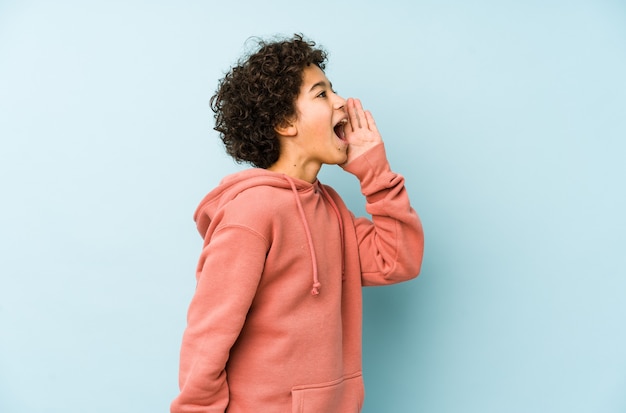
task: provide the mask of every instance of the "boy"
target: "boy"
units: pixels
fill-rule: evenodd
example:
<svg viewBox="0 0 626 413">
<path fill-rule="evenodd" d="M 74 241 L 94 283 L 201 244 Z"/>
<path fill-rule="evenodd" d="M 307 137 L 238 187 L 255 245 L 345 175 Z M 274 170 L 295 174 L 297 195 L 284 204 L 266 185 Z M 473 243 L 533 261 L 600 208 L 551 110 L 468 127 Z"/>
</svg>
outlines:
<svg viewBox="0 0 626 413">
<path fill-rule="evenodd" d="M 211 103 L 218 131 L 228 153 L 238 161 L 249 162 L 256 167 L 228 176 L 201 201 L 194 218 L 205 243 L 197 267 L 197 287 L 188 312 L 188 324 L 183 337 L 180 366 L 180 393 L 171 406 L 171 412 L 286 413 L 352 413 L 361 411 L 364 395 L 361 371 L 361 287 L 365 285 L 385 285 L 412 279 L 419 273 L 423 250 L 423 234 L 418 216 L 410 205 L 403 178 L 389 169 L 382 140 L 370 111 L 364 111 L 359 100 L 338 97 L 324 73 L 326 53 L 298 35 L 290 39 L 260 43 L 258 50 L 233 68 L 221 81 Z M 354 217 L 334 190 L 316 180 L 322 164 L 336 164 L 358 177 L 372 220 Z"/>
</svg>

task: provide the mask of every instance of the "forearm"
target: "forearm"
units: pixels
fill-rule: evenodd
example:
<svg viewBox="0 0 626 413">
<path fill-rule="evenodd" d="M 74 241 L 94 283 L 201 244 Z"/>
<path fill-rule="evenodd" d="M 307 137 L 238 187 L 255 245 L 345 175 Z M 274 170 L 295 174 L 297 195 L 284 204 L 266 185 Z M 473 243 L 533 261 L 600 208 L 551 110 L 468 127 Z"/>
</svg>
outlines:
<svg viewBox="0 0 626 413">
<path fill-rule="evenodd" d="M 375 285 L 395 283 L 416 277 L 420 271 L 423 253 L 424 240 L 422 227 L 419 217 L 411 206 L 403 177 L 391 170 L 387 161 L 384 145 L 380 144 L 365 153 L 344 168 L 345 170 L 355 175 L 361 183 L 361 190 L 367 201 L 366 210 L 372 217 L 372 221 L 362 218 L 356 219 L 355 224 L 360 251 L 363 280 L 364 285 Z"/>
</svg>

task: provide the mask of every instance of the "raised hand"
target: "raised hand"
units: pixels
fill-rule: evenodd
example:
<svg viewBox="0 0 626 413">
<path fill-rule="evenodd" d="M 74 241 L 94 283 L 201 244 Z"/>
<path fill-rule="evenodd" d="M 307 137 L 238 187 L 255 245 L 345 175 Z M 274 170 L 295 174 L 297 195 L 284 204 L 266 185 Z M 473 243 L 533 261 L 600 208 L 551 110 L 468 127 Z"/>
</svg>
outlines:
<svg viewBox="0 0 626 413">
<path fill-rule="evenodd" d="M 364 110 L 359 99 L 349 98 L 347 101 L 347 108 L 349 124 L 345 128 L 346 134 L 346 138 L 349 144 L 347 161 L 342 166 L 346 165 L 373 147 L 381 143 L 382 138 L 378 130 L 373 117 L 369 110 Z"/>
</svg>

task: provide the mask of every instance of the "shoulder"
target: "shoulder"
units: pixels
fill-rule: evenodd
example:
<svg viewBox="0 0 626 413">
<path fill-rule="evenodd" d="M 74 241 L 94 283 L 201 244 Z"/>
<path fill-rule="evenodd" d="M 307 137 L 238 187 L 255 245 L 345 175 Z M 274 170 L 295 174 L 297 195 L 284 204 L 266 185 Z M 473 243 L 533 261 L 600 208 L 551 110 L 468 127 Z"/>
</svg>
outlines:
<svg viewBox="0 0 626 413">
<path fill-rule="evenodd" d="M 256 186 L 245 190 L 241 192 L 222 207 L 221 221 L 220 226 L 240 226 L 249 228 L 263 234 L 269 234 L 278 219 L 286 213 L 289 214 L 290 208 L 293 208 L 293 193 L 289 190 L 268 186 Z"/>
<path fill-rule="evenodd" d="M 289 189 L 271 186 L 261 185 L 249 188 L 241 192 L 229 203 L 231 208 L 236 208 L 243 212 L 259 216 L 263 216 L 271 212 L 275 213 L 280 211 L 280 208 L 288 205 L 292 205 L 294 201 L 294 193 Z"/>
</svg>

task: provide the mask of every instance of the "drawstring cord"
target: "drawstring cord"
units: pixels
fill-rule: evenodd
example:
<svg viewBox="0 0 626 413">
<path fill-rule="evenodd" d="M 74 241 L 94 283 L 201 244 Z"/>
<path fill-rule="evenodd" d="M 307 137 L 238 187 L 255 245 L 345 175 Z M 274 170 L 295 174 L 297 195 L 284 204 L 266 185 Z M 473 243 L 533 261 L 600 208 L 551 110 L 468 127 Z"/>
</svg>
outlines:
<svg viewBox="0 0 626 413">
<path fill-rule="evenodd" d="M 338 220 L 339 225 L 341 246 L 342 276 L 342 280 L 345 279 L 345 256 L 344 250 L 345 252 L 344 242 L 343 225 L 340 213 L 338 208 L 336 204 L 328 193 L 324 186 L 319 182 L 319 187 L 324 197 L 328 200 L 336 215 Z"/>
<path fill-rule="evenodd" d="M 313 277 L 313 284 L 311 292 L 313 296 L 319 295 L 319 291 L 321 284 L 319 281 L 316 255 L 311 233 L 301 201 L 297 189 L 293 180 L 289 176 L 285 175 L 285 177 L 290 184 L 293 193 L 295 197 L 298 210 L 303 224 L 307 239 L 312 263 Z M 339 209 L 334 201 L 322 184 L 318 182 L 318 187 L 319 187 L 323 197 L 329 202 L 338 220 L 339 226 L 341 246 L 341 269 L 342 279 L 345 279 L 344 229 Z"/>
<path fill-rule="evenodd" d="M 301 219 L 303 223 L 308 242 L 312 262 L 313 276 L 313 284 L 311 292 L 312 295 L 315 296 L 319 295 L 319 290 L 321 286 L 318 276 L 317 262 L 311 234 L 301 202 L 297 190 L 293 181 L 289 176 L 285 175 L 286 178 L 290 184 L 295 197 L 297 206 L 300 214 Z"/>
</svg>

